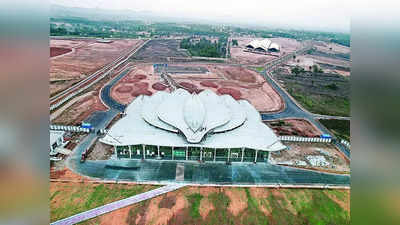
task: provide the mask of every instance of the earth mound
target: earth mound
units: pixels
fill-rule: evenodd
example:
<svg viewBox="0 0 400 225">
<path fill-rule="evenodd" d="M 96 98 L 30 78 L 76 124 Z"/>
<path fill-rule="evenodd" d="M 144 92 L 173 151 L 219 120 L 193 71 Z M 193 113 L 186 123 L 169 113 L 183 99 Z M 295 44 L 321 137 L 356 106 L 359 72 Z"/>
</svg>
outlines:
<svg viewBox="0 0 400 225">
<path fill-rule="evenodd" d="M 242 95 L 240 91 L 232 88 L 219 88 L 218 91 L 219 94 L 222 95 L 226 94 L 230 95 L 236 100 L 237 100 L 241 99 L 241 95 Z"/>
<path fill-rule="evenodd" d="M 218 88 L 218 85 L 211 81 L 203 81 L 199 83 L 201 84 L 200 85 L 204 86 L 205 87 Z"/>
<path fill-rule="evenodd" d="M 128 93 L 132 91 L 132 87 L 128 86 L 121 86 L 117 88 L 116 91 L 120 93 Z"/>
<path fill-rule="evenodd" d="M 155 83 L 152 85 L 152 87 L 154 90 L 162 91 L 168 88 L 167 87 L 167 86 L 159 82 Z"/>
</svg>

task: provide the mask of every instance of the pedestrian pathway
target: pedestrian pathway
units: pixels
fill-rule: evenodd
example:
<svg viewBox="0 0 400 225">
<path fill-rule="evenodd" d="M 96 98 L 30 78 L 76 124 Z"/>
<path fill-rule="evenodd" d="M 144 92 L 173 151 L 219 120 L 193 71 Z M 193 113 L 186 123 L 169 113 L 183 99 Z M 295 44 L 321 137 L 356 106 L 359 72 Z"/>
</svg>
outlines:
<svg viewBox="0 0 400 225">
<path fill-rule="evenodd" d="M 101 215 L 136 203 L 164 194 L 168 192 L 174 191 L 186 185 L 178 184 L 172 184 L 174 185 L 169 185 L 143 193 L 124 199 L 101 206 L 72 216 L 64 219 L 59 220 L 50 224 L 55 225 L 66 225 L 75 224 Z"/>
</svg>

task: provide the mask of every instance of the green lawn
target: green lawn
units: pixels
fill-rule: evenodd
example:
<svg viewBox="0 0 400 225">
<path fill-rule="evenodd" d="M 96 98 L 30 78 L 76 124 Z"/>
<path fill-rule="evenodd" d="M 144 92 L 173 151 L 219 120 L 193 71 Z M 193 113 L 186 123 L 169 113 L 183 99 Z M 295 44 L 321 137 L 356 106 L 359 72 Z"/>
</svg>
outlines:
<svg viewBox="0 0 400 225">
<path fill-rule="evenodd" d="M 348 116 L 350 115 L 350 102 L 348 98 L 338 97 L 334 97 L 322 95 L 307 95 L 299 92 L 295 92 L 289 89 L 289 93 L 305 108 L 309 111 L 313 113 L 324 115 Z"/>
<path fill-rule="evenodd" d="M 344 139 L 348 141 L 350 141 L 350 121 L 348 120 L 324 119 L 320 119 L 319 122 L 320 122 L 327 128 L 334 133 L 334 135 L 338 137 L 339 138 Z"/>
<path fill-rule="evenodd" d="M 185 187 L 169 194 L 171 199 L 184 198 L 186 202 L 185 207 L 171 214 L 168 220 L 168 224 L 199 224 L 218 225 L 222 224 L 275 225 L 290 225 L 294 224 L 323 225 L 337 224 L 343 225 L 350 224 L 349 202 L 350 196 L 350 191 L 338 190 L 298 189 L 278 189 L 258 188 L 256 192 L 249 188 L 233 188 L 244 194 L 240 199 L 246 206 L 234 216 L 230 210 L 231 199 L 225 193 L 224 188 L 215 189 L 206 196 L 202 195 L 201 192 L 187 192 L 191 187 Z M 147 185 L 95 185 L 81 184 L 77 187 L 68 187 L 69 184 L 62 184 L 64 188 L 51 188 L 51 222 L 100 205 L 136 194 L 156 187 Z M 154 212 L 153 217 L 149 209 L 155 199 L 150 199 L 139 203 L 129 211 L 127 218 L 120 218 L 122 222 L 126 221 L 130 224 L 136 224 L 138 220 L 140 224 L 154 224 L 160 215 Z M 204 218 L 200 215 L 203 199 L 207 199 L 212 208 Z M 101 216 L 84 222 L 81 224 L 100 224 L 102 220 Z M 165 210 L 173 210 L 173 206 L 171 209 L 163 208 L 163 215 L 167 215 Z"/>
<path fill-rule="evenodd" d="M 348 204 L 349 192 L 338 190 L 291 189 L 286 189 L 278 190 L 279 195 L 273 194 L 271 189 L 265 189 L 269 196 L 265 198 L 258 198 L 252 195 L 249 188 L 238 188 L 245 191 L 247 199 L 247 208 L 241 212 L 237 216 L 233 216 L 228 209 L 231 200 L 222 192 L 212 193 L 207 197 L 213 205 L 215 209 L 211 211 L 204 220 L 199 216 L 198 209 L 198 205 L 203 197 L 199 194 L 195 194 L 186 196 L 190 204 L 189 209 L 190 218 L 184 218 L 184 224 L 238 224 L 259 225 L 275 224 L 279 225 L 306 224 L 314 225 L 333 224 L 339 224 L 341 225 L 350 224 L 350 217 L 349 212 L 344 209 L 336 202 L 332 200 L 329 196 L 334 196 L 344 204 Z M 270 212 L 268 217 L 261 209 L 262 206 Z"/>
<path fill-rule="evenodd" d="M 51 222 L 77 214 L 106 204 L 115 201 L 122 199 L 157 188 L 159 186 L 145 185 L 103 184 L 78 183 L 51 183 L 50 194 L 50 218 Z"/>
</svg>

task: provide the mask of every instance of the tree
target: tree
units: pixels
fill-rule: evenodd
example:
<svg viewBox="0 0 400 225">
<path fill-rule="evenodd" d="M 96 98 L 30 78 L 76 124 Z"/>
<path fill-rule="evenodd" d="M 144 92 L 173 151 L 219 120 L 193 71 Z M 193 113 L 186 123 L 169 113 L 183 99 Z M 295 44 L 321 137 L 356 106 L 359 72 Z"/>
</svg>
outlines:
<svg viewBox="0 0 400 225">
<path fill-rule="evenodd" d="M 232 46 L 238 46 L 238 41 L 234 39 L 232 41 Z"/>
<path fill-rule="evenodd" d="M 313 65 L 312 69 L 313 67 L 313 72 L 316 73 L 323 73 L 323 70 L 318 67 L 317 65 Z"/>
<path fill-rule="evenodd" d="M 304 73 L 305 71 L 302 67 L 298 66 L 295 66 L 295 67 L 291 69 L 291 73 L 297 75 L 301 73 Z"/>
</svg>

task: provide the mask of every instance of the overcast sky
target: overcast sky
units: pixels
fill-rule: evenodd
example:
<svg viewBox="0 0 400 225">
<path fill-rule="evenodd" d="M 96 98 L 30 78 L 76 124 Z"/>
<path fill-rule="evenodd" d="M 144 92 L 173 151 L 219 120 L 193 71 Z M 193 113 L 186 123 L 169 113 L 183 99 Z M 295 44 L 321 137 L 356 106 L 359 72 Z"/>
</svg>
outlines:
<svg viewBox="0 0 400 225">
<path fill-rule="evenodd" d="M 117 9 L 129 9 L 137 11 L 150 11 L 163 16 L 185 17 L 186 18 L 215 20 L 217 22 L 237 22 L 287 28 L 287 27 L 320 30 L 325 30 L 348 32 L 350 31 L 350 20 L 352 5 L 351 1 L 345 0 L 332 0 L 328 1 L 316 0 L 245 0 L 241 1 L 223 0 L 51 0 L 52 3 L 67 6 L 90 8 Z"/>
</svg>

